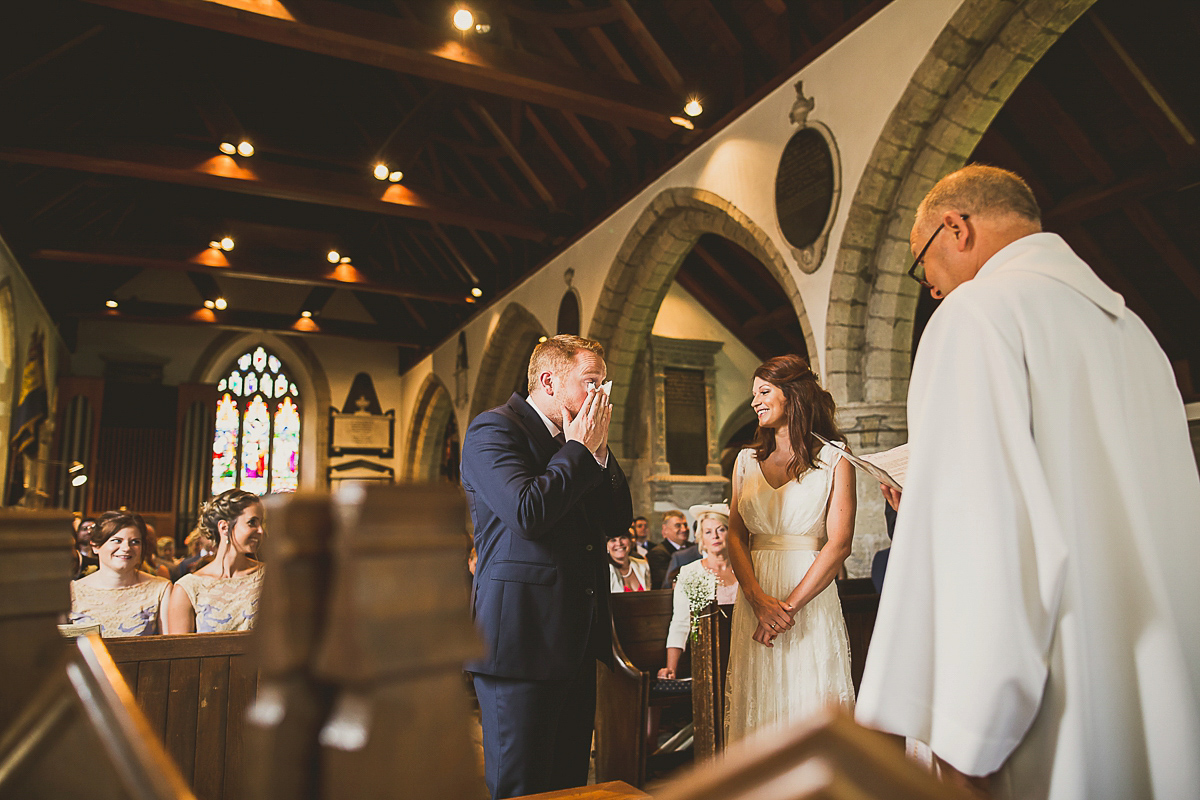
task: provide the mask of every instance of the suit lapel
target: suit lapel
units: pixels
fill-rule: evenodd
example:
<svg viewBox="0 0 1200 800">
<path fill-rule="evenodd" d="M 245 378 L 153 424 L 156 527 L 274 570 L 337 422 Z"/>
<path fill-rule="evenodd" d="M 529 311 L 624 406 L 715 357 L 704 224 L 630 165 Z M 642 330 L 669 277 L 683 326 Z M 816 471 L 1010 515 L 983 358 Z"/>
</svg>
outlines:
<svg viewBox="0 0 1200 800">
<path fill-rule="evenodd" d="M 560 445 L 550 434 L 541 418 L 534 410 L 526 399 L 514 393 L 507 402 L 507 407 L 526 432 L 538 452 L 544 454 L 547 460 L 558 451 Z"/>
</svg>

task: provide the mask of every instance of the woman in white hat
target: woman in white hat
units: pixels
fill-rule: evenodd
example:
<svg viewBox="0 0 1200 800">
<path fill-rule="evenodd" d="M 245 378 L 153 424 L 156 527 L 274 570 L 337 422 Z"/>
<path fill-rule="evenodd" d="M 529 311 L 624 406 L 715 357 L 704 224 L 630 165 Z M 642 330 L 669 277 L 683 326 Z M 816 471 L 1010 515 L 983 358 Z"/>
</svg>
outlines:
<svg viewBox="0 0 1200 800">
<path fill-rule="evenodd" d="M 713 599 L 720 605 L 730 605 L 736 600 L 738 583 L 727 557 L 727 544 L 729 508 L 726 503 L 691 506 L 689 512 L 698 523 L 697 543 L 702 559 L 684 565 L 679 571 L 674 590 L 673 614 L 667 637 L 667 665 L 658 672 L 660 679 L 674 679 L 692 627 L 692 620 L 690 596 L 705 594 L 711 590 Z"/>
</svg>

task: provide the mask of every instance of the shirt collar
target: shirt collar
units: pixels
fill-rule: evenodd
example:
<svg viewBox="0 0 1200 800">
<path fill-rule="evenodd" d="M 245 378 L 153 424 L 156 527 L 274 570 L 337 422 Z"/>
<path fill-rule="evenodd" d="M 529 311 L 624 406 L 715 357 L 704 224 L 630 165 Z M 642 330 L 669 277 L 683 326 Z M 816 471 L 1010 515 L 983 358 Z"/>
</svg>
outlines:
<svg viewBox="0 0 1200 800">
<path fill-rule="evenodd" d="M 556 437 L 561 433 L 561 429 L 550 420 L 547 416 L 538 406 L 531 397 L 527 397 L 526 401 L 543 422 L 552 437 Z"/>
<path fill-rule="evenodd" d="M 1023 237 L 1009 244 L 997 252 L 984 264 L 975 277 L 979 279 L 1001 271 L 1020 271 L 1037 273 L 1059 281 L 1081 294 L 1113 317 L 1121 318 L 1125 309 L 1124 298 L 1101 281 L 1089 265 L 1077 256 L 1060 236 L 1052 233 L 1040 232 Z"/>
</svg>

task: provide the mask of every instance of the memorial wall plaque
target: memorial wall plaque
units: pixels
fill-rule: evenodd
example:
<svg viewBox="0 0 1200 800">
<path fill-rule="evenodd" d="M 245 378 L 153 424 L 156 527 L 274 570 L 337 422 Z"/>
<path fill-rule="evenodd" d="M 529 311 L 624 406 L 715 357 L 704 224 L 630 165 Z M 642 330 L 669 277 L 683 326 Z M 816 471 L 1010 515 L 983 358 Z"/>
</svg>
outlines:
<svg viewBox="0 0 1200 800">
<path fill-rule="evenodd" d="M 389 410 L 386 414 L 354 413 L 342 413 L 334 409 L 330 409 L 330 438 L 329 455 L 371 454 L 386 457 L 392 456 L 394 444 L 394 412 Z"/>
<path fill-rule="evenodd" d="M 775 195 L 777 216 L 783 236 L 794 247 L 800 249 L 810 247 L 821 237 L 832 209 L 835 195 L 835 164 L 829 143 L 819 130 L 805 127 L 792 136 L 783 150 L 776 178 Z"/>
<path fill-rule="evenodd" d="M 666 367 L 664 371 L 664 393 L 666 426 L 665 439 L 667 460 L 673 475 L 705 475 L 708 457 L 706 388 L 705 373 L 699 370 Z"/>
</svg>

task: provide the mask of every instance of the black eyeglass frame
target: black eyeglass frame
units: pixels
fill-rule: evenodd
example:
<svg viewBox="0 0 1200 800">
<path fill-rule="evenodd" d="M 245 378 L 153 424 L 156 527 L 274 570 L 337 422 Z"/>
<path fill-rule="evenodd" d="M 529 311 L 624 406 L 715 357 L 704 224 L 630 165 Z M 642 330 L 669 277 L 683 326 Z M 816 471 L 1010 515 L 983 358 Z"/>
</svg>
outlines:
<svg viewBox="0 0 1200 800">
<path fill-rule="evenodd" d="M 945 228 L 945 223 L 941 223 L 935 230 L 914 260 L 912 265 L 908 271 L 907 276 L 916 281 L 923 287 L 927 289 L 935 289 L 934 285 L 930 283 L 923 277 L 917 277 L 916 272 L 917 268 L 922 264 L 923 259 L 939 232 Z M 970 214 L 959 214 L 964 221 L 970 218 Z"/>
</svg>

